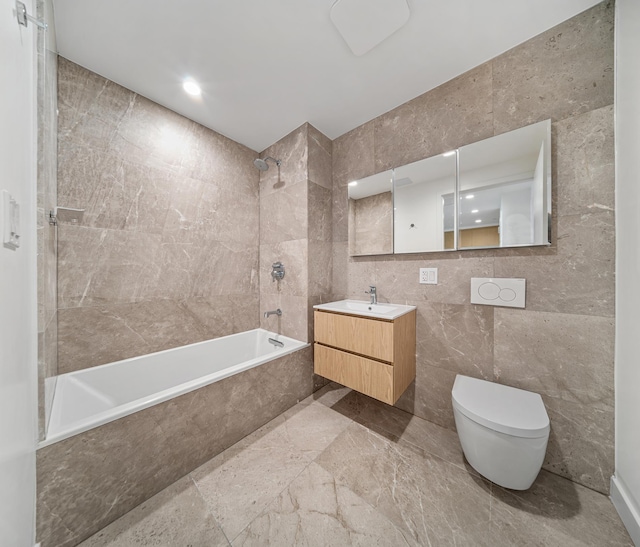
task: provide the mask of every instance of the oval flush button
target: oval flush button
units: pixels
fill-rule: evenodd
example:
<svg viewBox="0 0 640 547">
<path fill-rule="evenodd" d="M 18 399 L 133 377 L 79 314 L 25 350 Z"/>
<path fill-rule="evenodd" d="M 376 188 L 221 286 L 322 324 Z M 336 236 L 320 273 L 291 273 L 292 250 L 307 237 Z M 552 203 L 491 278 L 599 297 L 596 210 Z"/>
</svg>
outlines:
<svg viewBox="0 0 640 547">
<path fill-rule="evenodd" d="M 517 296 L 515 291 L 509 288 L 505 288 L 505 289 L 500 290 L 499 297 L 502 301 L 506 302 L 510 302 L 514 300 L 515 300 L 516 296 Z"/>
<path fill-rule="evenodd" d="M 523 308 L 525 307 L 525 300 L 526 280 L 521 278 L 471 278 L 471 303 L 474 304 Z"/>
<path fill-rule="evenodd" d="M 494 300 L 498 298 L 500 294 L 501 290 L 499 286 L 494 283 L 488 282 L 479 286 L 478 292 L 481 297 L 486 300 Z"/>
</svg>

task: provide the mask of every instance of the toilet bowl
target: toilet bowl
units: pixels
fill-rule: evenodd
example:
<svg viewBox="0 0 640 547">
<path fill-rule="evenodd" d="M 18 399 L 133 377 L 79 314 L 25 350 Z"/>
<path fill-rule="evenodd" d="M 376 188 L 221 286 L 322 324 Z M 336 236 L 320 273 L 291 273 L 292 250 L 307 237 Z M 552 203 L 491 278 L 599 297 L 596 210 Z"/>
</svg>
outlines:
<svg viewBox="0 0 640 547">
<path fill-rule="evenodd" d="M 457 374 L 452 393 L 452 401 L 456 426 L 464 454 L 470 465 L 479 473 L 491 481 L 506 488 L 517 490 L 526 490 L 532 485 L 540 470 L 543 463 L 550 431 L 550 422 L 541 396 L 535 393 L 495 383 L 464 376 Z"/>
</svg>

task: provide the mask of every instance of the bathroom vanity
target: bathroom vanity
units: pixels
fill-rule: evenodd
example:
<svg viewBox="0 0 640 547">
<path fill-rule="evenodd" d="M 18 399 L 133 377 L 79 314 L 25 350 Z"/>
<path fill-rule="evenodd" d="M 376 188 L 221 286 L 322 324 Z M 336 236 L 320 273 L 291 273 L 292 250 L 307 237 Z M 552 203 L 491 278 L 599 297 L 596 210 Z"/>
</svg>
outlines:
<svg viewBox="0 0 640 547">
<path fill-rule="evenodd" d="M 336 302 L 314 306 L 315 333 L 314 338 L 314 369 L 315 373 L 386 403 L 393 405 L 416 377 L 416 307 L 391 304 L 373 304 L 352 300 Z"/>
</svg>

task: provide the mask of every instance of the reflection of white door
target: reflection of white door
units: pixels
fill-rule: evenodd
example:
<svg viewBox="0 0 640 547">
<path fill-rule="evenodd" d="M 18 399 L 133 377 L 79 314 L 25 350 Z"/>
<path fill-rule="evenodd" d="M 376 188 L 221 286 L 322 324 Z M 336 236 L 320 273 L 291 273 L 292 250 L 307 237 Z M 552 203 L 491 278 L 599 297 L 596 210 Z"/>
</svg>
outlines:
<svg viewBox="0 0 640 547">
<path fill-rule="evenodd" d="M 406 253 L 444 250 L 443 234 L 444 230 L 443 194 L 451 191 L 455 179 L 449 178 L 426 183 L 401 187 L 395 190 L 394 197 L 394 252 L 399 253 Z"/>
<path fill-rule="evenodd" d="M 504 188 L 501 196 L 500 213 L 500 246 L 524 245 L 533 243 L 533 221 L 531 199 L 531 185 L 519 186 L 512 190 L 507 187 Z"/>
<path fill-rule="evenodd" d="M 0 245 L 0 384 L 0 429 L 2 436 L 0 443 L 0 544 L 10 546 L 26 546 L 35 544 L 34 522 L 35 504 L 35 445 L 37 437 L 37 345 L 35 212 L 36 208 L 35 175 L 35 57 L 34 46 L 38 29 L 31 23 L 28 28 L 17 25 L 14 0 L 3 0 L 0 15 L 0 118 L 0 190 L 6 190 L 20 206 L 20 247 L 12 250 Z M 33 14 L 34 0 L 24 0 L 29 13 Z M 0 208 L 0 226 L 4 226 L 4 213 Z"/>
<path fill-rule="evenodd" d="M 533 178 L 533 182 L 531 192 L 531 197 L 533 221 L 533 243 L 538 244 L 543 244 L 547 239 L 547 218 L 545 214 L 545 173 L 546 169 L 545 162 L 545 149 L 544 142 L 541 146 Z M 548 210 L 551 210 L 550 205 Z"/>
</svg>

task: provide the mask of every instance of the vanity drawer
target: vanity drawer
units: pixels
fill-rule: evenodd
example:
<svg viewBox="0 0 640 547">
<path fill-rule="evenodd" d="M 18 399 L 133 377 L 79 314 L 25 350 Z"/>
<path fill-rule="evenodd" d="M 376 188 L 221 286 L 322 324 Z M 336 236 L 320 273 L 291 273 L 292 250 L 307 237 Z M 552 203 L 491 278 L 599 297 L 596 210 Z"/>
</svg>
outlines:
<svg viewBox="0 0 640 547">
<path fill-rule="evenodd" d="M 319 375 L 362 393 L 389 404 L 394 404 L 393 375 L 393 366 L 321 345 L 317 343 L 314 346 L 314 372 Z"/>
<path fill-rule="evenodd" d="M 314 311 L 315 341 L 320 343 L 378 359 L 392 363 L 394 359 L 394 324 L 390 322 L 320 311 Z"/>
</svg>

